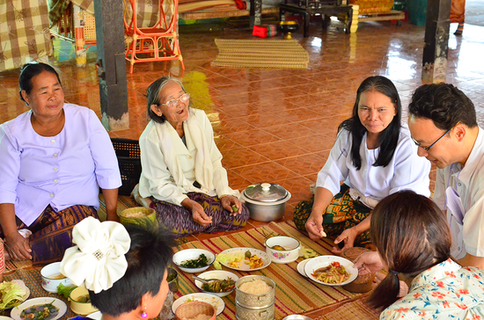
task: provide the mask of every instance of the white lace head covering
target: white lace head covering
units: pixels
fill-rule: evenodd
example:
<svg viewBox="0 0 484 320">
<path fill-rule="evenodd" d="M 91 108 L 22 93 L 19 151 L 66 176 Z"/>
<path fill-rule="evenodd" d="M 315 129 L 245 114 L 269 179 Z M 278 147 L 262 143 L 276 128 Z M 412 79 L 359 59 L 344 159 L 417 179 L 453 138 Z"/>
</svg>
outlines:
<svg viewBox="0 0 484 320">
<path fill-rule="evenodd" d="M 129 251 L 131 240 L 127 231 L 123 225 L 119 223 L 110 221 L 101 222 L 93 217 L 88 217 L 77 224 L 73 229 L 72 235 L 74 246 L 66 250 L 60 266 L 60 272 L 69 278 L 77 286 L 84 285 L 87 289 L 98 293 L 102 291 L 111 288 L 115 282 L 124 276 L 128 266 L 125 254 Z"/>
</svg>

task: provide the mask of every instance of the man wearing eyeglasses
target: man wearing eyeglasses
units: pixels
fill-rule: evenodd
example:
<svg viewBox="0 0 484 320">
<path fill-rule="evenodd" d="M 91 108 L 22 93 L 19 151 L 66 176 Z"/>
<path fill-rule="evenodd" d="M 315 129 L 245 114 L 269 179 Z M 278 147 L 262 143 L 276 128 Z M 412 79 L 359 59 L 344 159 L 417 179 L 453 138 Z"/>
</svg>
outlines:
<svg viewBox="0 0 484 320">
<path fill-rule="evenodd" d="M 418 151 L 419 156 L 425 157 L 437 167 L 435 190 L 433 200 L 446 214 L 452 233 L 453 239 L 452 256 L 465 266 L 476 266 L 484 269 L 484 131 L 477 125 L 475 108 L 471 100 L 461 91 L 450 84 L 441 83 L 420 86 L 414 93 L 409 108 L 409 117 L 408 124 L 414 142 L 419 146 Z"/>
</svg>

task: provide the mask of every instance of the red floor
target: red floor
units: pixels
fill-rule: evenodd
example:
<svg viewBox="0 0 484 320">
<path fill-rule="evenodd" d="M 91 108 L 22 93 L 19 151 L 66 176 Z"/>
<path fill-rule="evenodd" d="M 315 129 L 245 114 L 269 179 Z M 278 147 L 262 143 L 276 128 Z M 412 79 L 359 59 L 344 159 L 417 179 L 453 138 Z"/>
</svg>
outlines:
<svg viewBox="0 0 484 320">
<path fill-rule="evenodd" d="M 303 38 L 300 31 L 294 36 L 309 53 L 310 61 L 308 70 L 236 69 L 210 66 L 217 54 L 214 38 L 230 38 L 253 39 L 249 31 L 225 26 L 199 32 L 180 30 L 180 42 L 186 68 L 183 78 L 196 106 L 206 111 L 213 124 L 217 144 L 224 157 L 223 162 L 228 171 L 231 187 L 242 190 L 250 184 L 262 182 L 278 183 L 291 192 L 292 198 L 288 202 L 285 219 L 291 219 L 295 203 L 310 197 L 309 185 L 314 183 L 317 173 L 324 163 L 335 138 L 338 124 L 350 115 L 358 86 L 362 80 L 371 75 L 384 75 L 393 80 L 399 90 L 405 108 L 414 89 L 422 84 L 421 79 L 424 27 L 414 26 L 405 21 L 401 27 L 389 22 L 360 22 L 358 32 L 348 35 L 343 32 L 341 23 L 333 21 L 328 31 L 322 31 L 318 24 L 312 24 L 309 38 Z M 479 123 L 484 126 L 484 64 L 482 60 L 484 49 L 484 27 L 466 25 L 462 38 L 450 35 L 447 80 L 463 90 L 473 101 L 477 110 Z M 152 81 L 171 72 L 176 75 L 180 74 L 179 62 L 167 63 L 135 64 L 133 75 L 128 73 L 129 115 L 130 130 L 109 132 L 112 137 L 138 139 L 146 124 L 146 101 L 143 94 Z M 67 101 L 92 108 L 100 115 L 99 96 L 94 56 L 90 56 L 87 67 L 77 68 L 74 61 L 59 63 L 52 61 L 60 70 Z M 18 69 L 0 73 L 0 124 L 27 110 L 18 95 Z M 250 226 L 261 224 L 253 221 Z"/>
</svg>

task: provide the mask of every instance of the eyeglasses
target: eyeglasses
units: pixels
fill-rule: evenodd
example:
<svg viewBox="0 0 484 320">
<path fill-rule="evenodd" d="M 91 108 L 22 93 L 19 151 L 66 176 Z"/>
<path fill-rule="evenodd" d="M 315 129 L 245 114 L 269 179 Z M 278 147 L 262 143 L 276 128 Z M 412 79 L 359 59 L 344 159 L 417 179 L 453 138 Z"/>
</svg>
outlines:
<svg viewBox="0 0 484 320">
<path fill-rule="evenodd" d="M 425 150 L 425 151 L 429 151 L 435 144 L 447 134 L 456 126 L 461 122 L 459 120 L 453 127 L 448 130 L 442 135 L 434 142 L 429 146 L 428 147 L 424 147 L 419 144 L 421 143 L 419 143 L 412 137 L 413 142 L 419 147 Z"/>
<path fill-rule="evenodd" d="M 159 104 L 161 105 L 165 105 L 169 107 L 169 108 L 173 108 L 176 107 L 179 101 L 183 103 L 184 103 L 188 102 L 190 98 L 190 94 L 186 93 L 183 93 L 179 98 L 170 100 L 167 102 L 163 104 Z"/>
</svg>

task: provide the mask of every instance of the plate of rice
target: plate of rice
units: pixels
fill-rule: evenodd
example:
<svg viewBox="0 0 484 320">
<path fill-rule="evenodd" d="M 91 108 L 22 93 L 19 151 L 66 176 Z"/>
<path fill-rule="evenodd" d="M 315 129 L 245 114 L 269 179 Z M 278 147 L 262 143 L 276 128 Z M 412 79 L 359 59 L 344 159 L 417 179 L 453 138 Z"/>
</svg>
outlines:
<svg viewBox="0 0 484 320">
<path fill-rule="evenodd" d="M 208 303 L 212 305 L 216 311 L 217 315 L 221 314 L 225 308 L 225 304 L 223 300 L 219 297 L 215 295 L 203 293 L 191 293 L 193 294 L 188 294 L 181 297 L 174 301 L 172 308 L 173 313 L 175 313 L 177 308 L 182 304 L 188 302 L 196 301 L 200 301 Z"/>
<path fill-rule="evenodd" d="M 259 270 L 265 268 L 271 264 L 271 259 L 269 255 L 264 251 L 252 248 L 246 248 L 242 247 L 240 248 L 233 248 L 225 250 L 216 256 L 216 262 L 217 262 L 228 268 L 239 271 L 252 271 Z"/>
</svg>

